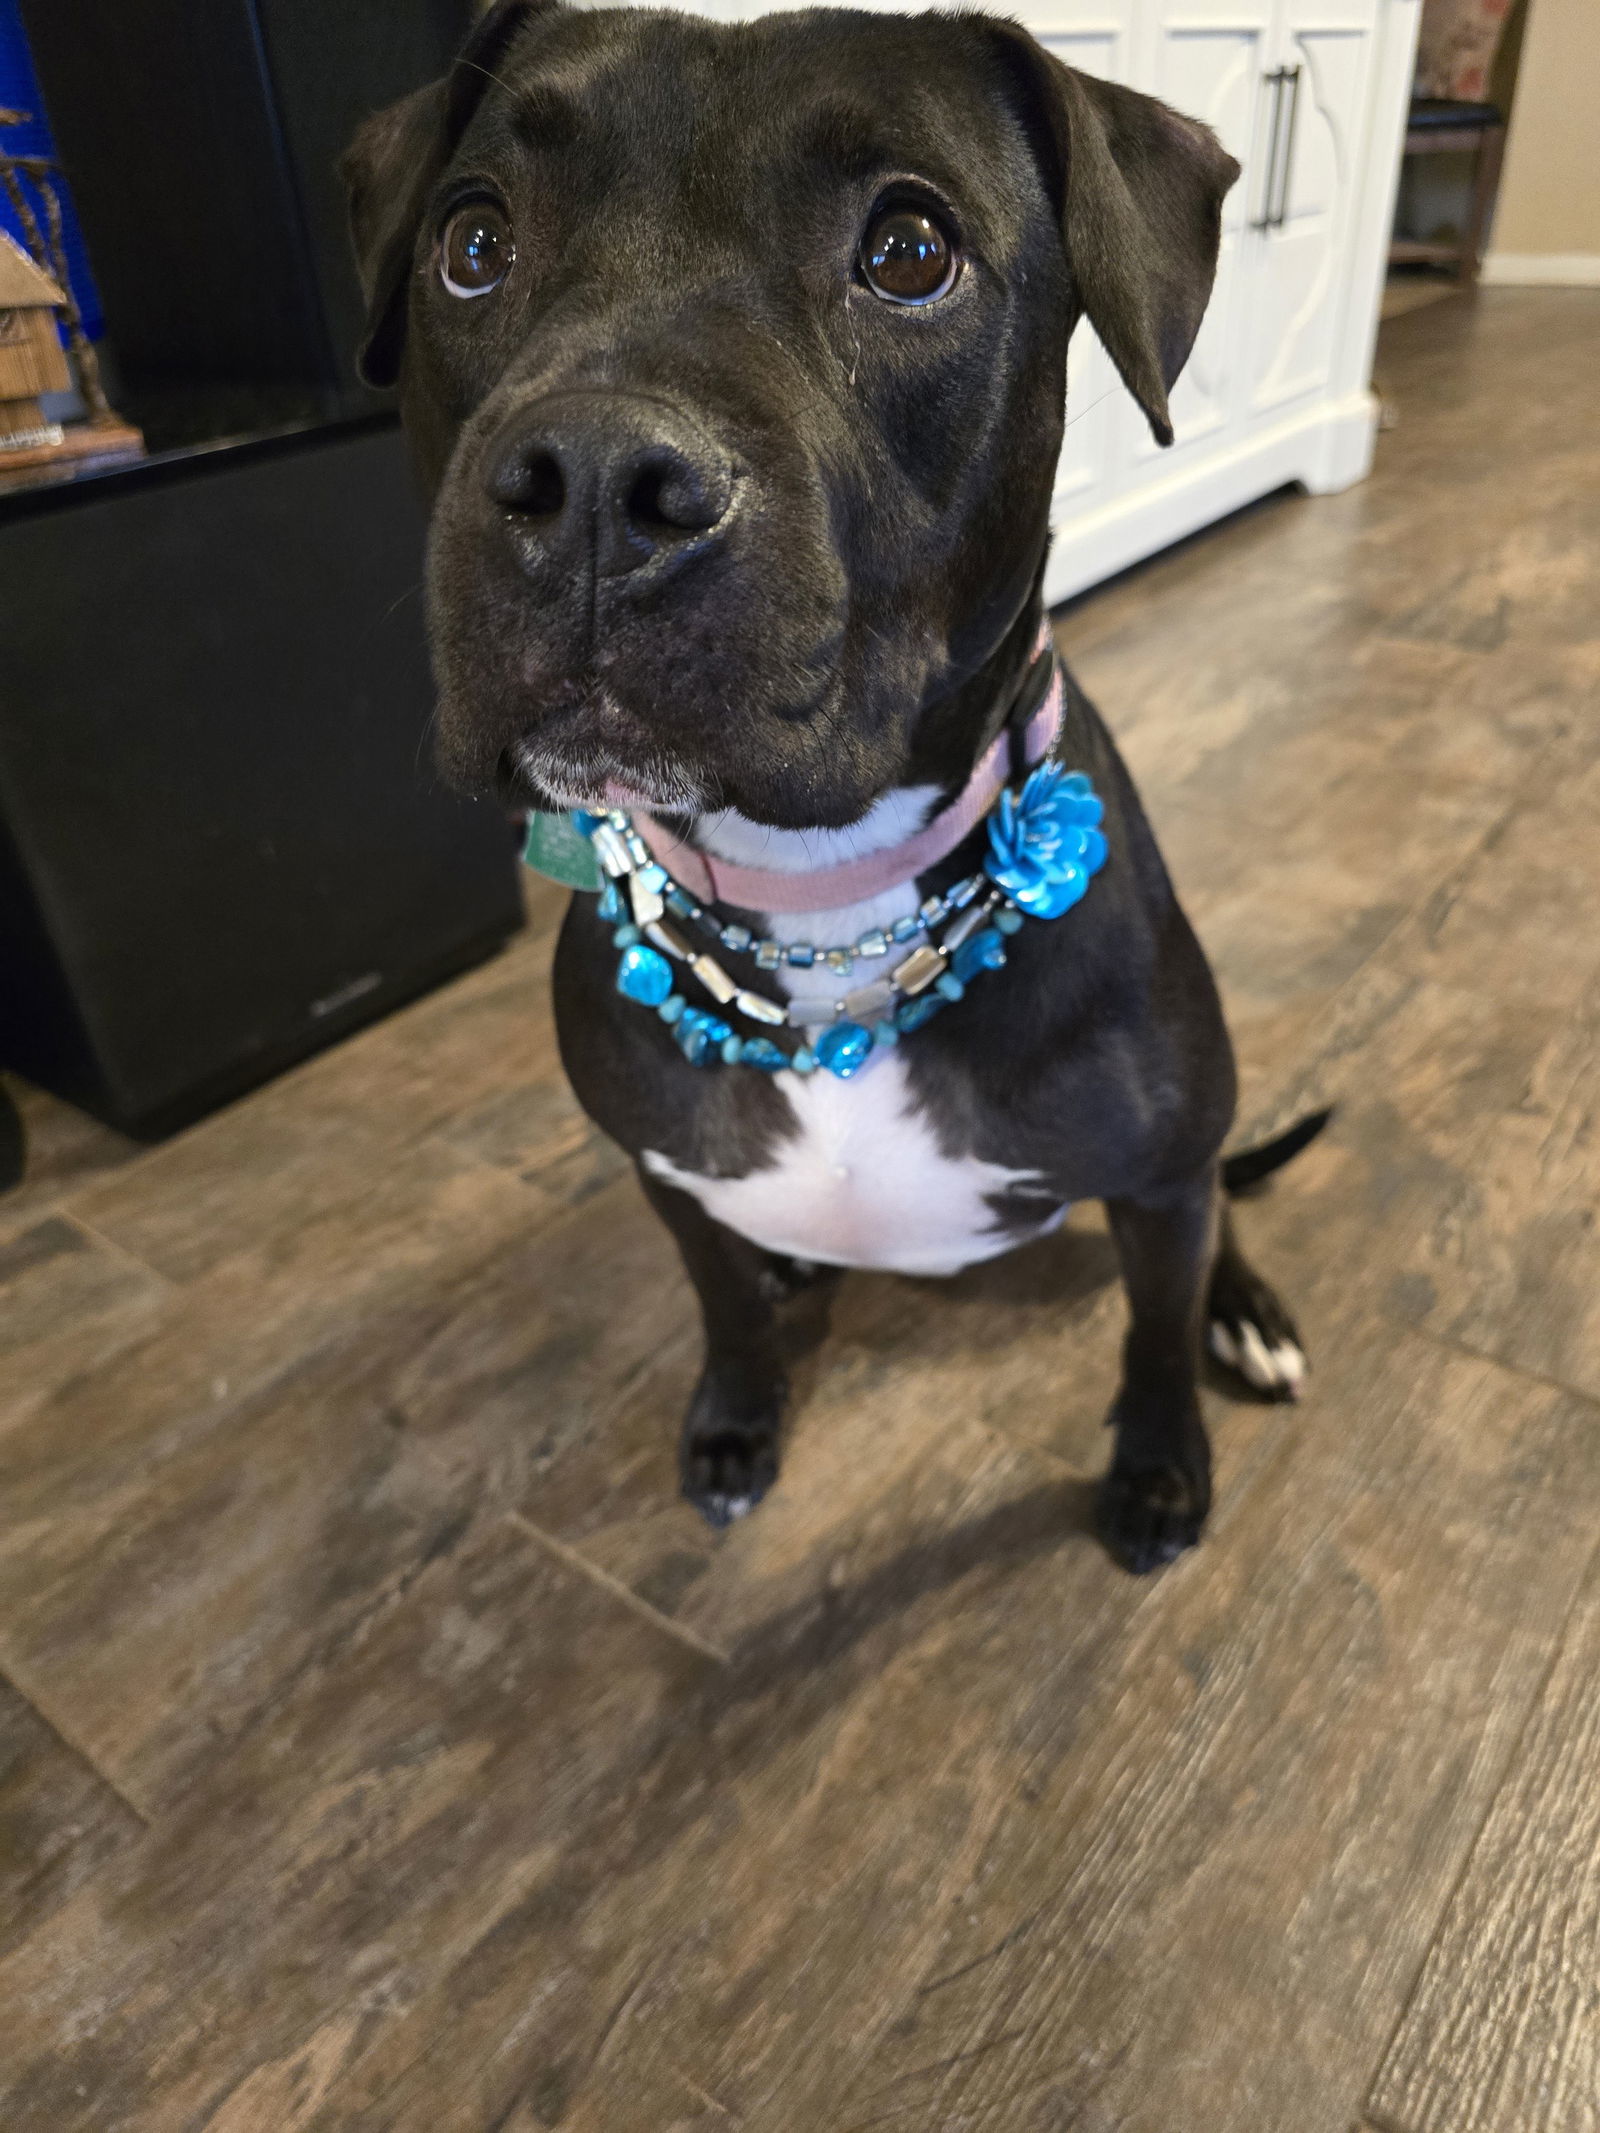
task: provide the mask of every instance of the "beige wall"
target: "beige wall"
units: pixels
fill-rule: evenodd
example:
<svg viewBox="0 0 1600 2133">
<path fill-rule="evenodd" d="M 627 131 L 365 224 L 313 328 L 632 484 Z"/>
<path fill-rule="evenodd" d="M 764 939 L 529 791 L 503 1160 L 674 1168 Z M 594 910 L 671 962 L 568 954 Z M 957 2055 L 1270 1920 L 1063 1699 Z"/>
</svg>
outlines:
<svg viewBox="0 0 1600 2133">
<path fill-rule="evenodd" d="M 1593 260 L 1595 279 L 1600 279 L 1600 0 L 1530 0 L 1503 172 L 1485 279 L 1496 279 L 1497 260 L 1511 277 L 1515 264 L 1532 258 Z"/>
</svg>

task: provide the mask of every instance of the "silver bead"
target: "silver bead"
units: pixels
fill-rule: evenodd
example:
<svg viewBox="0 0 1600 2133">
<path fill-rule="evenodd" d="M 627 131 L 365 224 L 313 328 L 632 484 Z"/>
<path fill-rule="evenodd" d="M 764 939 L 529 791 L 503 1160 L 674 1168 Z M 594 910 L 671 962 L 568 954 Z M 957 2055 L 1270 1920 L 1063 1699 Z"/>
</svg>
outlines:
<svg viewBox="0 0 1600 2133">
<path fill-rule="evenodd" d="M 621 836 L 607 823 L 602 823 L 592 832 L 591 845 L 605 872 L 614 879 L 632 872 L 632 861 Z"/>
<path fill-rule="evenodd" d="M 734 999 L 739 989 L 736 984 L 709 955 L 696 955 L 690 959 L 690 969 L 720 1005 L 725 1004 Z"/>
<path fill-rule="evenodd" d="M 965 911 L 949 928 L 944 935 L 940 945 L 947 953 L 957 947 L 980 927 L 989 914 L 984 906 L 973 906 Z"/>
<path fill-rule="evenodd" d="M 647 939 L 655 946 L 677 960 L 688 961 L 693 953 L 692 948 L 670 924 L 663 922 L 652 922 L 644 926 L 643 930 Z"/>
<path fill-rule="evenodd" d="M 747 990 L 739 990 L 734 997 L 734 1004 L 740 1012 L 749 1018 L 770 1025 L 783 1025 L 787 1019 L 785 1006 Z"/>
<path fill-rule="evenodd" d="M 885 979 L 849 992 L 842 1003 L 842 1012 L 848 1019 L 869 1024 L 881 1018 L 888 1010 L 895 998 L 895 987 Z"/>
<path fill-rule="evenodd" d="M 914 995 L 923 991 L 945 972 L 946 958 L 939 948 L 926 944 L 913 950 L 897 967 L 893 975 L 896 988 L 905 995 Z"/>
<path fill-rule="evenodd" d="M 642 928 L 659 920 L 664 916 L 665 904 L 660 894 L 646 886 L 638 874 L 634 873 L 628 877 L 628 889 L 634 922 Z"/>
</svg>

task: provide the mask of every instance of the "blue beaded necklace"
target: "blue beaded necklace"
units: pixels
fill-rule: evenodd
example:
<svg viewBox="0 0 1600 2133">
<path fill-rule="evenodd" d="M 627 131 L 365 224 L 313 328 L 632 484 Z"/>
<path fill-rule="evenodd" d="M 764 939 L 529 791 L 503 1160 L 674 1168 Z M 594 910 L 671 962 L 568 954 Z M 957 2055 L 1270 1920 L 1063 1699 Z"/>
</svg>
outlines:
<svg viewBox="0 0 1600 2133">
<path fill-rule="evenodd" d="M 599 893 L 598 915 L 614 927 L 619 993 L 659 1015 L 691 1063 L 743 1065 L 769 1073 L 826 1071 L 845 1079 L 963 995 L 973 979 L 1006 963 L 1006 941 L 1027 919 L 1055 920 L 1080 900 L 1107 857 L 1102 804 L 1088 776 L 1048 762 L 1031 771 L 1019 790 L 1004 789 L 988 819 L 989 846 L 982 868 L 887 928 L 870 929 L 848 947 L 784 944 L 723 920 L 695 900 L 654 858 L 624 810 L 531 817 L 524 859 L 538 870 Z M 881 977 L 841 992 L 829 1021 L 816 1001 L 781 1003 L 741 984 L 680 928 L 683 921 L 729 953 L 749 956 L 757 969 L 825 967 L 843 978 L 905 944 L 910 951 Z M 701 986 L 721 1013 L 691 1004 L 678 988 L 679 966 Z M 815 1041 L 784 1048 L 770 1032 L 805 1033 L 821 1026 Z M 562 840 L 574 836 L 588 844 L 587 867 L 577 867 Z M 748 1026 L 750 1034 L 736 1032 L 730 1014 Z"/>
</svg>

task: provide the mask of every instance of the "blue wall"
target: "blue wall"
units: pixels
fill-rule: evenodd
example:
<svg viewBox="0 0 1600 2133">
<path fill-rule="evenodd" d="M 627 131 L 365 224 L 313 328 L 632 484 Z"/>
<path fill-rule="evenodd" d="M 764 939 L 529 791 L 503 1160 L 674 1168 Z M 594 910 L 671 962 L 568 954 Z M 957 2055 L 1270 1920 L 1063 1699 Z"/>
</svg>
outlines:
<svg viewBox="0 0 1600 2133">
<path fill-rule="evenodd" d="M 0 108 L 20 109 L 33 115 L 30 125 L 0 129 L 0 149 L 9 154 L 55 154 L 16 0 L 0 0 Z M 72 289 L 90 337 L 98 339 L 104 322 L 67 184 L 58 179 L 57 188 L 62 201 L 65 246 Z M 21 242 L 24 234 L 8 200 L 0 190 L 0 225 Z"/>
</svg>

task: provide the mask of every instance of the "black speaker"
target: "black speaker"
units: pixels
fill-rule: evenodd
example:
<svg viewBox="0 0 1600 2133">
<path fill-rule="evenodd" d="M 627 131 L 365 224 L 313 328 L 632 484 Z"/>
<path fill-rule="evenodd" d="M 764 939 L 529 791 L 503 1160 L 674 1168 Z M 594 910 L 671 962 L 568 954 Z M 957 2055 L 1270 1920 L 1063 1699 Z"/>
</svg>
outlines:
<svg viewBox="0 0 1600 2133">
<path fill-rule="evenodd" d="M 497 810 L 458 799 L 437 785 L 426 748 L 433 697 L 422 637 L 423 516 L 397 428 L 381 418 L 113 471 L 91 481 L 0 498 L 0 1062 L 129 1132 L 168 1131 L 491 950 L 522 922 L 511 829 Z"/>
<path fill-rule="evenodd" d="M 374 404 L 352 372 L 361 324 L 336 164 L 362 117 L 444 72 L 471 27 L 470 0 L 48 0 L 21 0 L 29 45 L 103 301 L 107 332 L 131 411 L 147 421 L 157 445 L 184 440 L 163 434 L 158 389 L 211 381 L 301 388 L 310 411 L 332 416 Z"/>
</svg>

